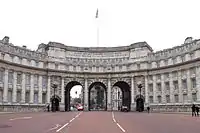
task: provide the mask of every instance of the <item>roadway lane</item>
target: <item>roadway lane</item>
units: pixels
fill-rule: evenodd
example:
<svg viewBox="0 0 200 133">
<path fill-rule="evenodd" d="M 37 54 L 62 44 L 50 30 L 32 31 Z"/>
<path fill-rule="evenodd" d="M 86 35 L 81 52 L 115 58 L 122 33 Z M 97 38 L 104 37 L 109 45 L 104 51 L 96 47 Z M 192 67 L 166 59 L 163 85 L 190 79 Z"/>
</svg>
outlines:
<svg viewBox="0 0 200 133">
<path fill-rule="evenodd" d="M 47 113 L 27 113 L 5 114 L 1 114 L 0 117 L 0 133 L 42 133 L 55 133 L 55 130 L 64 124 L 68 121 L 69 121 L 76 116 L 79 112 L 58 112 L 54 113 L 50 112 L 45 112 Z"/>
<path fill-rule="evenodd" d="M 178 114 L 158 114 L 154 113 L 150 114 L 142 113 L 129 113 L 115 112 L 114 115 L 114 117 L 119 124 L 125 129 L 126 133 L 200 133 L 200 117 L 198 118 L 192 117 L 188 115 Z"/>
<path fill-rule="evenodd" d="M 117 125 L 113 120 L 112 117 L 112 113 L 110 112 L 104 112 L 98 111 L 100 112 L 84 112 L 71 123 L 60 131 L 60 133 L 123 133 Z"/>
</svg>

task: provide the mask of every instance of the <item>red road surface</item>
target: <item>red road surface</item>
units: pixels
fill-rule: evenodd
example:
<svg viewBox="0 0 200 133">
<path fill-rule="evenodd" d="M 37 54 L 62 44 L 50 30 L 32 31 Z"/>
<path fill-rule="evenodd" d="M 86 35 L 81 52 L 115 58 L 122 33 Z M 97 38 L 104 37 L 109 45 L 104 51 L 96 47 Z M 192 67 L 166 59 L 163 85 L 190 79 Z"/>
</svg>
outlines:
<svg viewBox="0 0 200 133">
<path fill-rule="evenodd" d="M 47 113 L 28 113 L 22 114 L 24 113 L 14 114 L 0 114 L 0 133 L 124 133 L 122 132 L 129 133 L 200 133 L 200 117 L 192 117 L 188 115 L 178 114 L 160 114 L 152 113 L 154 114 L 138 113 L 131 113 L 113 112 L 115 113 L 109 112 L 82 112 L 79 114 L 81 112 L 63 112 L 51 113 L 45 112 Z"/>
</svg>

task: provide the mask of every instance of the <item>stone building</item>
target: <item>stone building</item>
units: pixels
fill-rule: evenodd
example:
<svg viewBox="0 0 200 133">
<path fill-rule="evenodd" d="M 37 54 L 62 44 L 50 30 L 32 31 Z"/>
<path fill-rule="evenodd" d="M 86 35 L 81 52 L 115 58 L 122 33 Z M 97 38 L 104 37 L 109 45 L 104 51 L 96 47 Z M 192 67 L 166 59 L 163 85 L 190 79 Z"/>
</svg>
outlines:
<svg viewBox="0 0 200 133">
<path fill-rule="evenodd" d="M 55 42 L 50 42 L 47 44 L 40 44 L 35 52 L 26 48 L 26 46 L 21 47 L 15 46 L 9 42 L 9 37 L 4 37 L 0 42 L 0 110 L 9 111 L 42 111 L 46 103 L 56 102 L 57 109 L 61 111 L 68 111 L 70 108 L 70 89 L 76 85 L 81 85 L 83 88 L 83 95 L 84 109 L 89 110 L 89 95 L 91 90 L 94 86 L 99 85 L 105 89 L 106 95 L 106 102 L 107 110 L 112 110 L 112 89 L 115 87 L 119 87 L 122 92 L 122 105 L 128 106 L 130 110 L 135 111 L 139 106 L 151 106 L 152 110 L 179 111 L 189 111 L 192 103 L 199 104 L 200 102 L 200 66 L 200 40 L 194 40 L 190 37 L 186 38 L 183 44 L 175 47 L 155 52 L 153 50 L 146 42 L 140 42 L 132 44 L 128 46 L 114 47 L 74 47 Z M 142 84 L 142 90 L 137 89 L 138 84 Z M 53 88 L 53 84 L 57 87 Z"/>
</svg>

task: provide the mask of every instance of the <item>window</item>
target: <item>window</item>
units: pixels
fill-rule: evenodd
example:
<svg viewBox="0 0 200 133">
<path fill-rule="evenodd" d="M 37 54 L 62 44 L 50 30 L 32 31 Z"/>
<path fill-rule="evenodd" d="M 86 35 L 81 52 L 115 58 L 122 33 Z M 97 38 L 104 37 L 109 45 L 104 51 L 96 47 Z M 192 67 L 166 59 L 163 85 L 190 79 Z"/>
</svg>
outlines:
<svg viewBox="0 0 200 133">
<path fill-rule="evenodd" d="M 166 67 L 168 64 L 168 60 L 166 59 L 164 62 Z"/>
<path fill-rule="evenodd" d="M 178 75 L 176 71 L 172 72 L 173 77 L 177 77 Z"/>
<path fill-rule="evenodd" d="M 174 81 L 173 83 L 175 91 L 176 90 L 178 89 L 178 81 Z"/>
<path fill-rule="evenodd" d="M 26 85 L 30 85 L 30 74 L 26 74 Z"/>
<path fill-rule="evenodd" d="M 8 73 L 8 83 L 12 84 L 13 82 L 13 72 L 11 71 L 9 72 Z"/>
<path fill-rule="evenodd" d="M 161 91 L 161 84 L 159 82 L 157 85 L 157 91 Z"/>
<path fill-rule="evenodd" d="M 197 94 L 196 93 L 192 93 L 192 98 L 193 102 L 196 102 L 197 100 Z"/>
<path fill-rule="evenodd" d="M 157 68 L 160 67 L 160 62 L 156 62 L 157 66 Z"/>
<path fill-rule="evenodd" d="M 165 84 L 165 88 L 166 90 L 170 90 L 169 83 L 170 82 L 166 82 Z"/>
<path fill-rule="evenodd" d="M 140 67 L 140 64 L 137 64 L 137 69 L 140 69 L 141 65 Z"/>
<path fill-rule="evenodd" d="M 187 83 L 186 79 L 184 80 L 182 80 L 182 87 L 183 89 L 187 89 Z"/>
<path fill-rule="evenodd" d="M 169 77 L 169 73 L 165 73 L 164 76 L 165 74 L 165 79 L 168 79 Z"/>
<path fill-rule="evenodd" d="M 185 56 L 181 56 L 182 63 L 183 62 L 185 62 Z"/>
<path fill-rule="evenodd" d="M 38 92 L 35 92 L 34 95 L 34 103 L 36 103 L 37 105 L 38 101 Z"/>
<path fill-rule="evenodd" d="M 42 96 L 42 103 L 45 104 L 46 102 L 46 93 L 43 93 Z"/>
<path fill-rule="evenodd" d="M 4 101 L 3 100 L 3 90 L 0 90 L 0 102 Z"/>
<path fill-rule="evenodd" d="M 187 94 L 183 94 L 183 101 L 186 102 L 187 102 Z"/>
<path fill-rule="evenodd" d="M 12 101 L 12 91 L 10 89 L 8 92 L 8 102 L 11 103 Z"/>
<path fill-rule="evenodd" d="M 153 96 L 149 96 L 149 102 L 152 103 L 153 103 Z"/>
<path fill-rule="evenodd" d="M 26 92 L 25 97 L 25 103 L 29 103 L 30 96 L 30 92 Z"/>
<path fill-rule="evenodd" d="M 38 77 L 40 77 L 38 75 L 34 75 L 34 86 L 38 86 L 38 79 L 39 81 Z"/>
<path fill-rule="evenodd" d="M 47 78 L 48 77 L 44 76 L 42 78 L 42 85 L 43 87 L 47 87 Z"/>
<path fill-rule="evenodd" d="M 158 102 L 159 103 L 161 103 L 161 96 L 157 96 Z"/>
<path fill-rule="evenodd" d="M 185 76 L 186 76 L 186 70 L 182 70 L 181 73 L 182 77 Z"/>
<path fill-rule="evenodd" d="M 0 68 L 0 82 L 3 82 L 4 78 L 4 70 Z"/>
<path fill-rule="evenodd" d="M 149 84 L 149 91 L 152 92 L 153 92 L 153 84 Z"/>
<path fill-rule="evenodd" d="M 193 59 L 194 59 L 194 53 L 190 53 L 190 58 Z"/>
<path fill-rule="evenodd" d="M 149 80 L 153 80 L 153 76 L 151 75 L 149 76 L 148 77 Z"/>
<path fill-rule="evenodd" d="M 179 102 L 179 98 L 177 94 L 175 96 L 174 94 L 175 103 L 178 103 Z"/>
<path fill-rule="evenodd" d="M 166 95 L 166 102 L 169 103 L 170 103 L 170 96 L 168 95 Z"/>
<path fill-rule="evenodd" d="M 16 99 L 18 103 L 21 102 L 21 91 L 17 91 L 17 99 Z"/>
<path fill-rule="evenodd" d="M 161 80 L 161 75 L 159 73 L 157 76 L 156 74 L 157 80 Z"/>
<path fill-rule="evenodd" d="M 176 64 L 177 62 L 176 56 L 175 58 L 171 59 L 173 60 L 173 64 Z"/>
<path fill-rule="evenodd" d="M 191 79 L 192 88 L 196 88 L 196 79 L 194 78 Z"/>
<path fill-rule="evenodd" d="M 196 74 L 196 69 L 195 68 L 191 68 L 190 71 L 190 75 Z"/>
<path fill-rule="evenodd" d="M 17 75 L 17 84 L 21 84 L 22 82 L 22 75 L 23 74 L 19 73 Z"/>
<path fill-rule="evenodd" d="M 55 64 L 55 69 L 58 69 L 58 64 Z"/>
</svg>

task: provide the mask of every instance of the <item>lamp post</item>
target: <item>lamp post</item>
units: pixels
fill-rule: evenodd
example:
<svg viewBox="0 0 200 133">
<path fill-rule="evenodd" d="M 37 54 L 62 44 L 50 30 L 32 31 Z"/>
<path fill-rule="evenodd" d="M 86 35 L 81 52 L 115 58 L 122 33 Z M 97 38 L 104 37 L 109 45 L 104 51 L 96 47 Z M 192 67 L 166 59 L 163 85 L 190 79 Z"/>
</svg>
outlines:
<svg viewBox="0 0 200 133">
<path fill-rule="evenodd" d="M 120 100 L 120 93 L 118 89 L 117 88 L 118 94 L 118 100 L 117 98 L 118 102 L 118 110 L 120 110 L 120 104 L 119 106 Z"/>
<path fill-rule="evenodd" d="M 140 95 L 139 99 L 140 97 L 139 104 L 139 111 L 140 113 L 142 109 L 141 108 L 141 94 L 142 84 L 140 83 L 139 82 L 138 86 L 140 94 L 139 97 Z"/>
<path fill-rule="evenodd" d="M 52 86 L 54 95 L 53 96 L 53 101 L 52 108 L 53 110 L 51 111 L 55 112 L 56 111 L 56 107 L 55 103 L 56 101 L 55 100 L 56 96 L 55 95 L 55 91 L 57 87 L 57 84 L 55 82 Z"/>
</svg>

